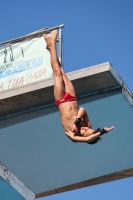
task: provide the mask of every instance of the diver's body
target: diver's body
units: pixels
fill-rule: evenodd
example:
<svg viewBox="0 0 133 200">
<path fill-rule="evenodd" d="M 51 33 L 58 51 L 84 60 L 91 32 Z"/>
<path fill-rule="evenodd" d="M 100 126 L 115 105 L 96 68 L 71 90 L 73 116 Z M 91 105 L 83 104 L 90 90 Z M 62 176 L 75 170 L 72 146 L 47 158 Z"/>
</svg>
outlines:
<svg viewBox="0 0 133 200">
<path fill-rule="evenodd" d="M 58 60 L 58 58 L 56 52 L 56 44 L 57 30 L 55 30 L 51 32 L 50 36 L 46 34 L 43 35 L 45 40 L 47 44 L 47 49 L 49 50 L 51 57 L 51 64 L 54 74 L 54 94 L 55 100 L 60 112 L 60 115 L 65 134 L 71 139 L 75 141 L 84 142 L 88 142 L 100 136 L 101 135 L 100 131 L 94 134 L 94 130 L 93 130 L 87 114 L 87 113 L 84 108 L 80 108 L 78 111 L 78 105 L 74 87 L 73 86 L 71 82 L 67 77 L 63 69 Z M 106 132 L 107 132 L 113 129 L 115 127 L 110 127 L 112 128 L 105 128 Z M 80 119 L 80 123 L 75 121 L 77 120 L 75 119 Z"/>
</svg>

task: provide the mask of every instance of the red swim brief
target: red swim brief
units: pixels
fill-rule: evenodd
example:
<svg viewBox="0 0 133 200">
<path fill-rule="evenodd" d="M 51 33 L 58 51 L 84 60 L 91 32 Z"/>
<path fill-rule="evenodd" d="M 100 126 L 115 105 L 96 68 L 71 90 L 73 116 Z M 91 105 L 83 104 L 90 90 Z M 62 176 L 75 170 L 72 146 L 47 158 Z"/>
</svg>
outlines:
<svg viewBox="0 0 133 200">
<path fill-rule="evenodd" d="M 56 104 L 57 108 L 61 103 L 63 103 L 71 101 L 77 101 L 77 98 L 73 96 L 66 92 L 65 92 L 62 98 L 57 101 L 56 100 Z"/>
</svg>

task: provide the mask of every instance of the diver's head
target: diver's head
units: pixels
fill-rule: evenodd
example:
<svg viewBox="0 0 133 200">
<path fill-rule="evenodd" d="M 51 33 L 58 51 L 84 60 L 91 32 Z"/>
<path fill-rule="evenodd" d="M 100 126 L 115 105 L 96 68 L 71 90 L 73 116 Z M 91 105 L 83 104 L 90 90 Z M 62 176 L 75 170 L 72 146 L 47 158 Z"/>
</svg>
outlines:
<svg viewBox="0 0 133 200">
<path fill-rule="evenodd" d="M 90 127 L 81 127 L 80 130 L 80 135 L 84 137 L 86 137 L 93 134 L 94 132 L 94 130 L 89 128 Z"/>
<path fill-rule="evenodd" d="M 91 129 L 88 127 L 81 127 L 80 130 L 80 135 L 84 137 L 91 136 L 89 135 L 95 134 L 100 131 L 100 128 L 98 128 L 95 130 Z M 86 142 L 90 144 L 95 144 L 99 141 L 101 140 L 100 136 L 96 138 L 91 141 Z"/>
</svg>

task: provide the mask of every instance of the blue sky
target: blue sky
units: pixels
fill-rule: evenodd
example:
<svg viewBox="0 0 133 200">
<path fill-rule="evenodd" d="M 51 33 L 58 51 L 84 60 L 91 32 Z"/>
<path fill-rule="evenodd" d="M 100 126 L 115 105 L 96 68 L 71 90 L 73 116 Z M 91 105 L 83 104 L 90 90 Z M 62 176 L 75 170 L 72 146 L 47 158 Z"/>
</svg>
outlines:
<svg viewBox="0 0 133 200">
<path fill-rule="evenodd" d="M 133 19 L 133 1 L 131 0 L 77 0 L 55 0 L 48 1 L 40 0 L 25 0 L 21 1 L 11 0 L 1 1 L 0 5 L 1 9 L 1 16 L 0 25 L 1 29 L 0 34 L 0 42 L 19 37 L 45 27 L 53 27 L 61 24 L 65 24 L 65 28 L 63 29 L 64 63 L 64 67 L 66 72 L 72 71 L 109 61 L 113 66 L 129 88 L 133 93 Z M 123 200 L 127 199 L 128 200 L 133 199 L 133 178 L 130 178 L 121 180 L 95 186 L 66 193 L 51 196 L 44 198 L 49 200 L 56 199 L 70 199 L 85 200 L 89 198 L 95 200 L 113 199 L 114 200 L 119 199 Z"/>
</svg>

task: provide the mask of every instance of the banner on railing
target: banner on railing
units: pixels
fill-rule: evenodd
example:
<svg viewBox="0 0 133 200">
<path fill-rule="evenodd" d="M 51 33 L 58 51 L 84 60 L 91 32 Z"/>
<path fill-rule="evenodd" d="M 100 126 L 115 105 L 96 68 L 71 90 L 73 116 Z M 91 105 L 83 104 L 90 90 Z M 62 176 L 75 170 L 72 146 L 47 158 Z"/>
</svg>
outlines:
<svg viewBox="0 0 133 200">
<path fill-rule="evenodd" d="M 20 42 L 0 49 L 0 92 L 7 90 L 16 88 L 39 81 L 49 78 L 50 78 L 54 75 L 53 74 L 50 62 L 50 55 L 47 49 L 46 48 L 46 43 L 43 37 L 38 37 L 40 38 L 35 38 L 31 40 L 27 41 Z"/>
</svg>

